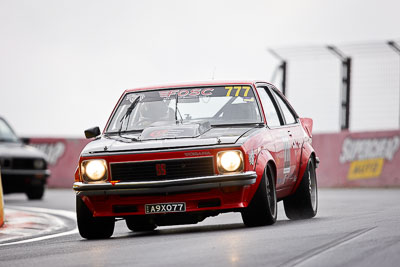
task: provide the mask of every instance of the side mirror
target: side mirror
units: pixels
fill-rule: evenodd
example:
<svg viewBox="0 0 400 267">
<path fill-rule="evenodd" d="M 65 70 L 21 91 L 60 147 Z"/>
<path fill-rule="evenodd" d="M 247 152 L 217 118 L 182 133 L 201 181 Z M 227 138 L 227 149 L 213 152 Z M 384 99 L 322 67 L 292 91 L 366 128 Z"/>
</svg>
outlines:
<svg viewBox="0 0 400 267">
<path fill-rule="evenodd" d="M 21 142 L 26 145 L 29 145 L 31 140 L 29 139 L 31 138 L 20 138 Z"/>
<path fill-rule="evenodd" d="M 97 127 L 90 128 L 84 131 L 85 135 L 86 138 L 88 139 L 96 137 L 100 135 L 101 133 L 99 127 L 95 126 Z"/>
<path fill-rule="evenodd" d="M 300 118 L 300 121 L 303 127 L 307 133 L 309 137 L 312 137 L 313 121 L 311 118 Z"/>
</svg>

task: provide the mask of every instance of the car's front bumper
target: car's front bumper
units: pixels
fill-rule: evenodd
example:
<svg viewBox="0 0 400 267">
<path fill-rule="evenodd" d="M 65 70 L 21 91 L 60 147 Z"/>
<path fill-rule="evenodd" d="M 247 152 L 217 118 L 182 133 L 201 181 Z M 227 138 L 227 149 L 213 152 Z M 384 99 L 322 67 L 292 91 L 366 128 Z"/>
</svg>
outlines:
<svg viewBox="0 0 400 267">
<path fill-rule="evenodd" d="M 152 181 L 128 182 L 110 183 L 88 184 L 80 182 L 75 182 L 73 188 L 79 196 L 113 195 L 147 195 L 165 193 L 187 192 L 199 190 L 204 190 L 211 189 L 234 186 L 240 186 L 251 185 L 256 182 L 257 174 L 253 171 L 248 171 L 248 172 L 233 174 L 209 176 L 189 178 Z"/>
<path fill-rule="evenodd" d="M 38 176 L 47 178 L 51 174 L 50 170 L 46 169 L 47 170 L 33 170 L 15 169 L 2 169 L 1 172 L 2 175 L 25 176 Z"/>
<path fill-rule="evenodd" d="M 47 179 L 51 173 L 49 169 L 41 170 L 35 170 L 13 169 L 1 169 L 2 182 L 4 193 L 22 192 L 26 192 L 30 187 L 35 186 L 42 186 L 46 184 Z"/>
</svg>

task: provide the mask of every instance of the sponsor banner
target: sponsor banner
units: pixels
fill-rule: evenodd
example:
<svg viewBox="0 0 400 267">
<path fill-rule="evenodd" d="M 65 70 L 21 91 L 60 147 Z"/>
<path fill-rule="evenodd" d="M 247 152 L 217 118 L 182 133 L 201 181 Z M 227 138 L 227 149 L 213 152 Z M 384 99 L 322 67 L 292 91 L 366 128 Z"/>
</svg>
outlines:
<svg viewBox="0 0 400 267">
<path fill-rule="evenodd" d="M 400 172 L 397 170 L 400 165 L 400 131 L 382 131 L 378 132 L 362 132 L 356 133 L 344 132 L 332 134 L 317 134 L 313 136 L 313 145 L 317 153 L 321 160 L 321 164 L 317 170 L 319 186 L 324 187 L 373 187 L 400 186 Z"/>
<path fill-rule="evenodd" d="M 351 162 L 347 178 L 350 180 L 360 179 L 375 178 L 380 176 L 381 175 L 384 162 L 384 158 L 378 158 L 376 159 L 370 159 L 358 161 L 355 161 Z"/>
<path fill-rule="evenodd" d="M 51 175 L 48 179 L 47 187 L 68 188 L 72 188 L 74 180 L 74 174 L 78 164 L 80 154 L 85 145 L 89 142 L 89 140 L 83 139 L 75 139 L 53 138 L 31 138 L 29 144 L 44 152 L 48 157 L 49 168 L 51 171 Z"/>
</svg>

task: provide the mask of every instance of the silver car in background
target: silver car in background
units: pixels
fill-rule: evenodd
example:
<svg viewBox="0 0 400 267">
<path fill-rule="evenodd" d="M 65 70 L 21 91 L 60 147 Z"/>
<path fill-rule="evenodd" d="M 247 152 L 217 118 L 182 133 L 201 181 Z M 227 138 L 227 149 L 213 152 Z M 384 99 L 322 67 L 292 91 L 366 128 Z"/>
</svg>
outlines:
<svg viewBox="0 0 400 267">
<path fill-rule="evenodd" d="M 33 147 L 28 145 L 30 139 L 22 139 L 18 138 L 14 131 L 4 119 L 0 117 L 0 169 L 4 194 L 21 192 L 26 194 L 29 199 L 42 199 L 45 190 L 45 186 L 50 173 L 48 169 L 47 157 L 44 153 Z"/>
</svg>

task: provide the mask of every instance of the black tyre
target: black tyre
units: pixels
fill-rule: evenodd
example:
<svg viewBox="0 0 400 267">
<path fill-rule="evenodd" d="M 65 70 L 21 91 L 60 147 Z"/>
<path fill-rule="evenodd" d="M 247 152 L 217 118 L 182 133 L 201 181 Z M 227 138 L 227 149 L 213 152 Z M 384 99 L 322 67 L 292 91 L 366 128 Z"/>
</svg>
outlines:
<svg viewBox="0 0 400 267">
<path fill-rule="evenodd" d="M 26 194 L 29 200 L 38 200 L 42 199 L 43 195 L 44 195 L 45 187 L 44 185 L 37 185 L 35 186 L 31 186 L 27 189 Z"/>
<path fill-rule="evenodd" d="M 298 188 L 294 194 L 284 199 L 284 207 L 286 215 L 290 220 L 308 219 L 313 217 L 317 214 L 318 202 L 317 182 L 314 161 L 310 158 L 307 164 L 307 167 L 300 184 Z"/>
<path fill-rule="evenodd" d="M 275 186 L 275 177 L 274 173 L 271 168 L 272 167 L 267 166 L 264 171 L 264 173 L 260 184 L 253 198 L 250 203 L 250 205 L 241 212 L 242 218 L 245 226 L 250 227 L 268 225 L 275 224 L 277 217 L 277 202 Z"/>
<path fill-rule="evenodd" d="M 145 219 L 135 218 L 126 218 L 126 224 L 128 228 L 132 231 L 137 232 L 147 231 L 151 231 L 155 230 L 157 226 L 153 223 L 152 223 Z"/>
<path fill-rule="evenodd" d="M 76 198 L 76 202 L 77 222 L 80 235 L 84 238 L 89 239 L 99 239 L 108 238 L 112 236 L 114 230 L 115 222 L 115 217 L 93 217 L 91 212 L 81 198 L 77 196 Z"/>
</svg>

